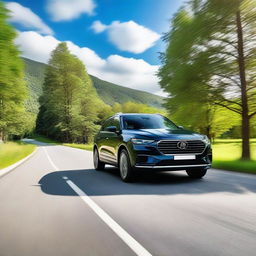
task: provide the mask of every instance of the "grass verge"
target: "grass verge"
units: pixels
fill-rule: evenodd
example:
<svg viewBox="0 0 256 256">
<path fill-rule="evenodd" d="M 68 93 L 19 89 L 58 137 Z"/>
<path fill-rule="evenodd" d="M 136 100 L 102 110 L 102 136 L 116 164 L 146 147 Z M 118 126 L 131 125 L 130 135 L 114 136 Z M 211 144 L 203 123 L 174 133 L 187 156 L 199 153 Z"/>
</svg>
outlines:
<svg viewBox="0 0 256 256">
<path fill-rule="evenodd" d="M 251 173 L 256 174 L 256 139 L 250 139 L 251 154 L 252 160 L 250 161 L 244 161 L 240 160 L 241 154 L 241 147 L 242 147 L 241 143 L 241 139 L 216 139 L 213 145 L 213 168 L 241 172 Z"/>
<path fill-rule="evenodd" d="M 69 143 L 65 143 L 62 145 L 67 146 L 80 149 L 92 151 L 93 149 L 93 144 L 85 144 Z"/>
<path fill-rule="evenodd" d="M 31 144 L 27 144 L 22 142 L 6 142 L 8 143 L 4 143 L 0 144 L 0 169 L 2 169 L 19 161 L 24 158 L 30 154 L 35 150 L 36 146 Z"/>
<path fill-rule="evenodd" d="M 243 172 L 247 173 L 256 174 L 256 161 L 243 161 L 239 160 L 227 161 L 220 161 L 216 160 L 214 161 L 213 162 L 213 168 L 226 170 L 239 172 Z"/>
</svg>

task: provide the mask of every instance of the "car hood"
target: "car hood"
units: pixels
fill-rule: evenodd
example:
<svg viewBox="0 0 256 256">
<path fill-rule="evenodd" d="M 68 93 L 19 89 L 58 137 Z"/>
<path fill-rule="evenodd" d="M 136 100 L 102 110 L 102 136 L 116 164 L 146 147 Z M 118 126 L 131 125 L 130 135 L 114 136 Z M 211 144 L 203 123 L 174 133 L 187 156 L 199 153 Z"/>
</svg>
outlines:
<svg viewBox="0 0 256 256">
<path fill-rule="evenodd" d="M 187 130 L 183 129 L 174 130 L 168 129 L 142 129 L 138 130 L 126 130 L 129 134 L 134 135 L 135 138 L 137 134 L 137 136 L 143 138 L 147 139 L 146 138 L 157 140 L 166 139 L 180 139 L 184 140 L 197 139 L 203 139 L 204 136 L 199 134 L 192 131 Z"/>
</svg>

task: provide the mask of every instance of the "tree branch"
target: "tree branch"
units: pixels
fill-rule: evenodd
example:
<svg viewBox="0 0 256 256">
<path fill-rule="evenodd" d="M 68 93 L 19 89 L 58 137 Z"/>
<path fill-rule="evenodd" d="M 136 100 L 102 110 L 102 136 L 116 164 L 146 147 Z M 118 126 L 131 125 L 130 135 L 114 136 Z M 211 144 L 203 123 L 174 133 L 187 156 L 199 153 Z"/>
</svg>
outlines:
<svg viewBox="0 0 256 256">
<path fill-rule="evenodd" d="M 242 113 L 242 112 L 235 108 L 233 108 L 219 102 L 215 102 L 214 104 L 224 107 L 228 109 L 241 115 Z"/>
<path fill-rule="evenodd" d="M 226 101 L 232 104 L 235 104 L 241 107 L 242 107 L 242 104 L 238 102 L 230 100 L 223 98 L 223 101 Z"/>
<path fill-rule="evenodd" d="M 234 83 L 239 87 L 241 87 L 241 86 L 238 80 L 235 79 L 226 75 L 222 74 L 213 74 L 213 75 L 222 77 L 223 78 L 228 79 Z"/>
<path fill-rule="evenodd" d="M 234 41 L 229 41 L 228 39 L 220 38 L 219 39 L 215 39 L 216 41 L 220 41 L 226 43 L 226 44 L 231 46 L 235 48 L 237 50 L 236 42 Z"/>
<path fill-rule="evenodd" d="M 249 115 L 249 119 L 253 117 L 255 114 L 256 116 L 256 111 L 254 112 Z"/>
</svg>

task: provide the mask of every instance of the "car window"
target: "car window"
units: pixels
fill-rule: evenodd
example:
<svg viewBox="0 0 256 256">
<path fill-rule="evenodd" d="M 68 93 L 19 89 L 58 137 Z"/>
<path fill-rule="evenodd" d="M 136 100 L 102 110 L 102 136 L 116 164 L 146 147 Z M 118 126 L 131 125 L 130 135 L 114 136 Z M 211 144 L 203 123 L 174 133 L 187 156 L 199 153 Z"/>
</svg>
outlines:
<svg viewBox="0 0 256 256">
<path fill-rule="evenodd" d="M 111 119 L 107 119 L 104 123 L 101 129 L 103 131 L 107 131 L 107 129 L 106 128 L 113 125 L 113 118 L 109 118 Z"/>
<path fill-rule="evenodd" d="M 135 130 L 140 129 L 166 129 L 177 130 L 178 128 L 174 123 L 165 117 L 160 115 L 155 115 L 150 114 L 146 115 L 131 115 L 123 116 L 123 121 L 124 129 L 132 130 L 135 129 Z"/>
<path fill-rule="evenodd" d="M 113 118 L 113 122 L 111 123 L 114 123 L 110 126 L 116 126 L 116 127 L 119 132 L 120 128 L 120 121 L 119 116 L 117 116 Z"/>
</svg>

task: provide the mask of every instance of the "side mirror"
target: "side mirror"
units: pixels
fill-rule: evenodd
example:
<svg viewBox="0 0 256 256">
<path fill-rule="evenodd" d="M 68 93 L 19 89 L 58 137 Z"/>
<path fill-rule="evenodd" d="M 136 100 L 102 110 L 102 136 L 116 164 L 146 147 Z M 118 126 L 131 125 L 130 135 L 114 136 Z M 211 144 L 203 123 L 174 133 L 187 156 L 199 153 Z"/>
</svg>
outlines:
<svg viewBox="0 0 256 256">
<path fill-rule="evenodd" d="M 184 129 L 184 127 L 182 126 L 177 126 L 179 127 L 177 128 Z"/>
<path fill-rule="evenodd" d="M 117 127 L 115 126 L 110 126 L 105 129 L 110 132 L 115 132 L 116 134 L 117 130 Z"/>
</svg>

